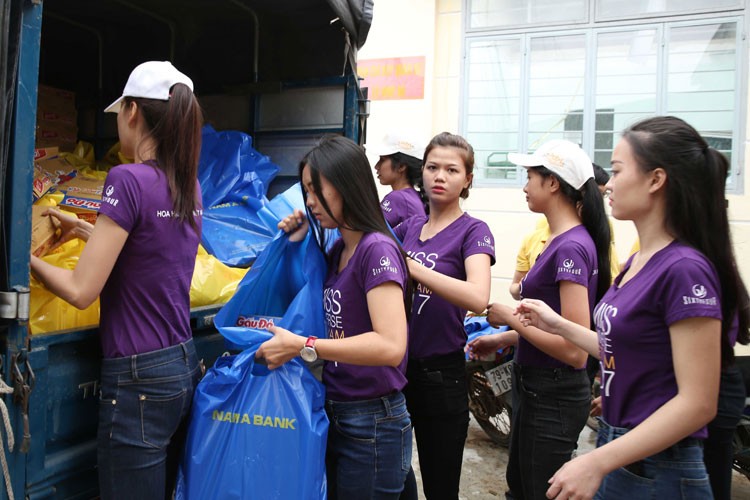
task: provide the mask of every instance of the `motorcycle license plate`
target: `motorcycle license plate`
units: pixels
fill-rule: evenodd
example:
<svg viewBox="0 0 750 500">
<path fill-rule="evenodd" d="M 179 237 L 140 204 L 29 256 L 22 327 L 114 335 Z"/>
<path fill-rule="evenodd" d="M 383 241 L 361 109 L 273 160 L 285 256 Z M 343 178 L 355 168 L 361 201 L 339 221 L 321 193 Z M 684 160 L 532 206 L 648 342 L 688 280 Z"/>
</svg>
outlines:
<svg viewBox="0 0 750 500">
<path fill-rule="evenodd" d="M 512 365 L 513 361 L 510 361 L 486 371 L 485 372 L 485 376 L 489 382 L 494 395 L 499 396 L 511 390 L 511 383 Z"/>
</svg>

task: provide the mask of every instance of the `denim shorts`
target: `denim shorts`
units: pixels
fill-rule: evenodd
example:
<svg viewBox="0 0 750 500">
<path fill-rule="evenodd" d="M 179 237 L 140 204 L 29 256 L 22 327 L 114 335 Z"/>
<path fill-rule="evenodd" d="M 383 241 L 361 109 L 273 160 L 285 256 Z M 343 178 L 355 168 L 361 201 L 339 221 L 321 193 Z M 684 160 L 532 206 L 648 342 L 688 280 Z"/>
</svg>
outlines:
<svg viewBox="0 0 750 500">
<path fill-rule="evenodd" d="M 201 374 L 192 340 L 164 349 L 126 357 L 106 359 L 102 361 L 98 435 L 97 444 L 100 491 L 102 499 L 124 498 L 164 499 L 174 482 L 176 468 L 182 449 L 193 394 Z"/>
<path fill-rule="evenodd" d="M 403 393 L 398 392 L 376 399 L 344 402 L 326 401 L 326 409 L 330 422 L 326 458 L 329 499 L 365 499 L 398 498 L 404 486 L 405 479 L 411 465 L 412 455 L 412 428 Z"/>
<path fill-rule="evenodd" d="M 703 447 L 700 439 L 686 438 L 674 445 L 645 459 L 613 471 L 605 477 L 595 498 L 601 500 L 647 498 L 661 499 L 704 500 L 713 498 L 708 476 L 703 461 Z M 625 434 L 629 429 L 610 426 L 600 418 L 597 446 L 599 447 Z"/>
</svg>

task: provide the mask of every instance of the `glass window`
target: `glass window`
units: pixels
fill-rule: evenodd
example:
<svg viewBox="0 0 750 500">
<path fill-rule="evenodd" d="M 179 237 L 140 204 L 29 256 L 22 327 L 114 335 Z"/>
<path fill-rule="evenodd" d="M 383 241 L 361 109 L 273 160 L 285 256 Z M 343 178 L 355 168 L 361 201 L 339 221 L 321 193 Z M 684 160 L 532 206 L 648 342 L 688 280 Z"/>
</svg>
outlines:
<svg viewBox="0 0 750 500">
<path fill-rule="evenodd" d="M 743 0 L 596 0 L 596 19 L 631 17 L 635 16 L 642 17 L 658 15 L 666 15 L 678 13 L 689 13 L 695 11 L 702 11 L 727 9 L 743 7 Z"/>
<path fill-rule="evenodd" d="M 493 27 L 514 27 L 520 25 L 586 22 L 588 18 L 588 0 L 469 0 L 469 29 Z"/>
<path fill-rule="evenodd" d="M 529 78 L 528 113 L 528 131 L 527 150 L 532 151 L 544 142 L 553 139 L 566 139 L 581 145 L 583 141 L 583 114 L 585 94 L 586 58 L 586 37 L 581 35 L 532 38 L 531 42 Z"/>
<path fill-rule="evenodd" d="M 516 168 L 507 162 L 507 152 L 518 150 L 518 127 L 520 116 L 521 62 L 521 47 L 519 38 L 471 42 L 468 48 L 467 104 L 465 113 L 464 132 L 475 151 L 476 175 L 477 179 L 515 179 Z"/>
<path fill-rule="evenodd" d="M 730 160 L 734 141 L 735 98 L 737 30 L 736 23 L 730 22 L 696 26 L 685 26 L 672 28 L 669 33 L 667 101 L 666 113 L 681 117 L 696 128 L 712 146 L 727 155 Z"/>
<path fill-rule="evenodd" d="M 599 33 L 597 40 L 595 98 L 595 113 L 593 161 L 603 167 L 609 168 L 611 154 L 620 132 L 625 128 L 639 119 L 654 115 L 657 111 L 657 52 L 659 48 L 660 32 L 656 29 L 645 29 L 635 31 Z"/>
<path fill-rule="evenodd" d="M 622 131 L 638 120 L 656 115 L 677 115 L 695 127 L 713 147 L 726 154 L 735 173 L 739 167 L 745 109 L 741 104 L 745 84 L 740 78 L 743 57 L 742 14 L 723 18 L 681 15 L 658 21 L 652 17 L 617 25 L 610 21 L 600 25 L 560 27 L 544 31 L 537 29 L 518 34 L 498 28 L 490 35 L 475 33 L 467 35 L 467 48 L 463 132 L 476 150 L 476 179 L 481 183 L 523 183 L 522 171 L 507 161 L 507 152 L 536 150 L 546 140 L 564 138 L 582 145 L 596 163 L 608 169 L 612 151 Z M 743 0 L 594 0 L 601 14 L 609 8 L 640 14 L 678 11 L 690 14 L 712 8 L 720 10 L 745 6 Z M 520 22 L 542 21 L 544 14 L 528 7 L 545 5 L 552 10 L 552 1 L 469 0 L 472 15 L 493 13 L 502 7 L 510 9 L 507 18 Z M 736 191 L 742 184 L 736 175 L 728 177 L 728 187 Z M 587 0 L 579 3 L 585 6 L 592 5 Z M 491 25 L 501 23 L 499 16 Z M 526 17 L 519 17 L 525 8 Z"/>
</svg>

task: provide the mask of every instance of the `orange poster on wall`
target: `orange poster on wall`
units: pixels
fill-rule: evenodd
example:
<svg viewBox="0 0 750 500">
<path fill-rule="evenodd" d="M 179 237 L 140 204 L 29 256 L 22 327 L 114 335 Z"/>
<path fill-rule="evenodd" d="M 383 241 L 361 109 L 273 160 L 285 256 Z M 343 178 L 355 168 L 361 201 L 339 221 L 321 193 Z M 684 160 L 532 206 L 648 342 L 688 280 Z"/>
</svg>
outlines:
<svg viewBox="0 0 750 500">
<path fill-rule="evenodd" d="M 358 60 L 358 75 L 363 78 L 362 87 L 369 88 L 369 100 L 389 100 L 424 99 L 425 56 L 409 57 Z"/>
</svg>

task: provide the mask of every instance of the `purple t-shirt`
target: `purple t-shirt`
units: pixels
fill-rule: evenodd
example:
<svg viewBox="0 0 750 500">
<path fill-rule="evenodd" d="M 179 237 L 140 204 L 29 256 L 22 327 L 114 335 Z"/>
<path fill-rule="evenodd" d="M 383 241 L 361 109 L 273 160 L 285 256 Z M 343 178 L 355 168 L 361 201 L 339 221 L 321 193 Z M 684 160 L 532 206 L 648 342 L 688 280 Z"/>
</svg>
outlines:
<svg viewBox="0 0 750 500">
<path fill-rule="evenodd" d="M 373 330 L 366 295 L 371 289 L 390 281 L 396 282 L 404 291 L 406 287 L 406 274 L 405 263 L 396 244 L 391 238 L 379 233 L 367 233 L 362 237 L 346 267 L 339 274 L 337 270 L 343 248 L 343 240 L 338 240 L 331 249 L 331 263 L 324 286 L 324 307 L 328 337 L 332 339 L 350 337 Z M 328 361 L 324 363 L 323 381 L 326 386 L 327 400 L 342 401 L 374 399 L 401 390 L 406 384 L 405 372 L 406 360 L 406 355 L 398 367 L 384 366 L 364 366 Z"/>
<path fill-rule="evenodd" d="M 129 234 L 100 295 L 101 302 L 100 333 L 104 358 L 113 358 L 148 352 L 172 346 L 191 338 L 189 294 L 202 224 L 202 208 L 199 202 L 196 212 L 197 231 L 190 226 L 189 222 L 179 223 L 172 215 L 173 206 L 166 176 L 157 168 L 144 164 L 127 164 L 112 168 L 105 181 L 100 213 L 109 217 Z M 196 182 L 198 196 L 200 190 Z"/>
<path fill-rule="evenodd" d="M 403 221 L 411 217 L 419 215 L 426 216 L 424 205 L 417 191 L 412 188 L 406 188 L 392 191 L 385 196 L 380 205 L 386 220 L 392 228 L 395 227 Z"/>
<path fill-rule="evenodd" d="M 420 240 L 421 231 L 428 218 L 424 216 L 419 216 L 408 219 L 393 230 L 402 242 L 402 246 L 409 256 L 429 269 L 460 280 L 466 280 L 465 259 L 476 254 L 489 254 L 493 266 L 495 261 L 494 238 L 487 224 L 464 213 L 447 227 L 431 238 L 425 241 Z M 422 284 L 415 282 L 415 287 L 409 333 L 409 357 L 415 359 L 423 359 L 452 353 L 463 350 L 467 337 L 464 327 L 464 319 L 466 310 L 447 301 Z"/>
<path fill-rule="evenodd" d="M 669 327 L 676 322 L 688 318 L 704 317 L 722 319 L 718 278 L 712 264 L 697 250 L 675 241 L 655 254 L 636 275 L 620 288 L 621 273 L 596 307 L 594 317 L 599 339 L 600 363 L 602 374 L 603 417 L 611 425 L 628 428 L 634 428 L 677 394 L 677 386 L 674 372 Z M 707 437 L 705 427 L 692 435 L 699 438 Z M 631 258 L 624 269 L 630 267 Z"/>
<path fill-rule="evenodd" d="M 595 303 L 598 275 L 597 255 L 595 244 L 584 226 L 578 225 L 554 238 L 542 252 L 521 282 L 521 294 L 523 298 L 531 298 L 543 301 L 559 314 L 561 313 L 561 304 L 559 284 L 562 281 L 574 282 L 588 288 L 589 309 L 592 310 Z M 545 353 L 521 336 L 515 354 L 515 361 L 522 365 L 550 368 L 567 367 L 567 364 Z"/>
</svg>

